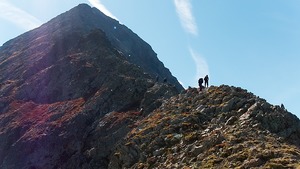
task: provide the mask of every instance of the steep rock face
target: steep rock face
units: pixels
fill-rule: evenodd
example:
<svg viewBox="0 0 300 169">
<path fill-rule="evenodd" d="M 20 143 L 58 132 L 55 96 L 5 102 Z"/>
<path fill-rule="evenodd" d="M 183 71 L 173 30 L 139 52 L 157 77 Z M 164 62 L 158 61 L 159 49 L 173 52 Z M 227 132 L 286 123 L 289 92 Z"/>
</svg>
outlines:
<svg viewBox="0 0 300 169">
<path fill-rule="evenodd" d="M 123 142 L 119 144 L 111 158 L 112 158 L 109 168 L 236 168 L 234 167 L 247 168 L 255 167 L 262 168 L 296 168 L 300 163 L 300 122 L 298 118 L 279 106 L 274 106 L 268 103 L 264 100 L 240 88 L 226 86 L 212 87 L 200 93 L 195 89 L 189 89 L 185 92 L 171 98 L 149 116 L 139 122 L 137 126 L 128 134 Z"/>
<path fill-rule="evenodd" d="M 40 50 L 44 48 L 49 48 L 51 44 L 47 44 L 47 43 L 59 40 L 62 36 L 67 41 L 59 41 L 59 44 L 55 43 L 58 48 L 65 49 L 65 46 L 72 45 L 71 43 L 76 43 L 76 40 L 70 32 L 76 33 L 87 33 L 92 30 L 99 29 L 103 31 L 114 48 L 130 62 L 140 67 L 154 78 L 158 77 L 162 83 L 162 79 L 166 78 L 170 84 L 175 85 L 178 90 L 183 90 L 183 87 L 179 83 L 175 77 L 173 77 L 169 70 L 164 67 L 163 63 L 158 60 L 157 55 L 152 49 L 151 46 L 144 41 L 128 28 L 117 21 L 106 16 L 100 11 L 85 4 L 81 4 L 76 7 L 58 16 L 39 28 L 26 33 L 23 35 L 4 44 L 2 50 L 6 51 L 8 49 L 9 57 L 21 48 L 26 49 L 27 46 L 31 49 L 26 51 L 37 54 L 36 50 Z M 33 42 L 37 45 L 34 48 L 29 44 Z M 37 44 L 39 42 L 43 42 L 38 45 Z M 69 33 L 68 37 L 65 36 Z"/>
<path fill-rule="evenodd" d="M 163 99 L 170 97 L 178 93 L 178 86 L 156 82 L 154 77 L 148 70 L 126 58 L 122 51 L 118 49 L 104 31 L 90 23 L 97 24 L 97 16 L 102 14 L 84 4 L 79 6 L 61 15 L 38 28 L 9 41 L 2 46 L 0 52 L 0 168 L 36 168 L 107 168 L 111 151 L 115 144 L 131 130 L 136 120 L 148 114 L 154 109 L 161 105 Z"/>
</svg>

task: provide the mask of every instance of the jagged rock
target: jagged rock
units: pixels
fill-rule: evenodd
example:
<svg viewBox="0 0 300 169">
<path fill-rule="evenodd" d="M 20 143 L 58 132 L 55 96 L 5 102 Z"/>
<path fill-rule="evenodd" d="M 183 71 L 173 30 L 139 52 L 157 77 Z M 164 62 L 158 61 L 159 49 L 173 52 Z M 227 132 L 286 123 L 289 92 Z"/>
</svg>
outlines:
<svg viewBox="0 0 300 169">
<path fill-rule="evenodd" d="M 165 98 L 168 98 L 177 94 L 178 94 L 178 90 L 173 86 L 168 85 L 164 84 L 155 84 L 154 86 L 148 89 L 144 95 L 144 98 L 141 103 L 141 107 L 143 108 L 144 115 L 147 115 L 152 111 L 160 106 L 161 106 L 162 102 Z M 161 98 L 161 100 L 156 99 L 158 98 Z"/>
<path fill-rule="evenodd" d="M 264 163 L 263 162 L 261 159 L 257 158 L 258 159 L 253 159 L 245 161 L 243 165 L 242 166 L 242 167 L 247 168 L 259 167 L 260 166 Z"/>
<path fill-rule="evenodd" d="M 206 149 L 203 145 L 197 146 L 194 145 L 191 151 L 191 153 L 195 156 L 197 156 L 201 153 Z"/>
<path fill-rule="evenodd" d="M 132 161 L 138 162 L 129 166 L 125 165 L 117 159 L 112 160 L 108 168 L 134 168 L 138 167 L 145 168 L 182 168 L 185 166 L 191 166 L 191 168 L 233 168 L 237 167 L 248 168 L 254 167 L 261 168 L 284 166 L 291 168 L 299 165 L 300 155 L 299 143 L 300 137 L 299 127 L 300 122 L 298 118 L 280 107 L 273 108 L 271 104 L 240 88 L 232 87 L 223 85 L 219 87 L 212 86 L 200 93 L 196 89 L 190 88 L 176 96 L 172 97 L 166 101 L 157 109 L 147 117 L 139 122 L 138 130 L 132 130 L 114 151 L 119 151 L 126 144 L 132 142 L 133 139 L 138 139 L 149 138 L 148 141 L 130 145 L 136 149 L 149 159 L 156 159 L 145 161 L 140 160 L 139 155 L 131 156 L 128 151 L 123 153 L 126 158 L 133 157 Z M 158 143 L 155 138 L 164 138 L 165 144 Z M 118 165 L 110 165 L 116 162 Z"/>
<path fill-rule="evenodd" d="M 226 122 L 225 125 L 233 125 L 235 121 L 237 121 L 238 120 L 236 116 L 234 116 L 230 117 Z"/>
<path fill-rule="evenodd" d="M 237 97 L 234 97 L 232 98 L 228 101 L 227 101 L 226 105 L 222 107 L 222 111 L 225 112 L 229 111 L 230 110 L 235 110 L 235 107 L 233 106 L 237 105 L 237 103 L 241 100 Z M 222 100 L 227 100 L 226 97 L 230 97 L 228 96 L 227 96 Z"/>
</svg>

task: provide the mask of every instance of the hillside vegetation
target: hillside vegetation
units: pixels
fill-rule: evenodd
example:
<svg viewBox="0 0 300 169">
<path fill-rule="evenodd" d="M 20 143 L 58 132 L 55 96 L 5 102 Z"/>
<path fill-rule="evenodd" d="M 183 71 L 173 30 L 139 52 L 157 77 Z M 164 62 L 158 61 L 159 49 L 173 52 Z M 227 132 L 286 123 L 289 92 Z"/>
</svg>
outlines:
<svg viewBox="0 0 300 169">
<path fill-rule="evenodd" d="M 268 103 L 264 100 L 240 88 L 232 87 L 223 85 L 219 87 L 211 87 L 202 92 L 198 92 L 196 88 L 191 88 L 180 94 L 165 101 L 161 107 L 144 119 L 137 123 L 137 127 L 129 133 L 123 143 L 116 148 L 109 168 L 183 168 L 187 169 L 192 168 L 249 168 L 253 167 L 262 168 L 296 168 L 300 163 L 300 151 L 299 147 L 300 139 L 300 134 L 299 119 L 279 106 L 274 106 Z"/>
</svg>

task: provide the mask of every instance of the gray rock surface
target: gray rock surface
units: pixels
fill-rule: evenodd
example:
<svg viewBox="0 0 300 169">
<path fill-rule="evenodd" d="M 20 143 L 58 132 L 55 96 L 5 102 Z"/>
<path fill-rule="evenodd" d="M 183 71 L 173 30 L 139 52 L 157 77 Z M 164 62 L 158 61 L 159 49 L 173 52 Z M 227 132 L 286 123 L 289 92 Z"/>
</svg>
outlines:
<svg viewBox="0 0 300 169">
<path fill-rule="evenodd" d="M 240 88 L 223 85 L 218 87 L 212 86 L 199 93 L 197 89 L 190 88 L 178 95 L 174 96 L 167 100 L 157 109 L 147 117 L 139 122 L 136 128 L 129 133 L 123 141 L 119 144 L 115 150 L 118 155 L 112 157 L 108 168 L 237 168 L 235 167 L 248 168 L 254 167 L 261 168 L 295 168 L 300 165 L 300 130 L 299 126 L 300 122 L 298 118 L 284 109 L 270 104 L 264 100 Z M 131 161 L 127 164 L 125 161 Z"/>
<path fill-rule="evenodd" d="M 38 28 L 17 37 L 4 44 L 0 50 L 0 168 L 7 168 L 11 169 L 68 168 L 77 169 L 107 168 L 110 156 L 115 145 L 134 127 L 137 120 L 145 116 L 162 104 L 163 99 L 168 98 L 179 93 L 182 88 L 176 80 L 157 58 L 150 46 L 127 28 L 87 5 L 82 4 L 55 18 Z M 168 84 L 154 81 L 156 74 L 174 79 Z M 106 27 L 111 27 L 113 22 L 122 31 L 118 33 L 107 32 Z M 126 57 L 125 51 L 131 53 L 133 60 Z M 120 39 L 116 45 L 115 39 Z"/>
</svg>

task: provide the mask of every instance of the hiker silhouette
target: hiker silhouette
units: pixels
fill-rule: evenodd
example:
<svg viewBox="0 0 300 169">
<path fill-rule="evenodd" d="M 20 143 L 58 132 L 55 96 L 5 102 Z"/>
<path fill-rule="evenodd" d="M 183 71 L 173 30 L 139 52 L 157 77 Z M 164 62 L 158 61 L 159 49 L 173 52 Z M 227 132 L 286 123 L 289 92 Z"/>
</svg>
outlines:
<svg viewBox="0 0 300 169">
<path fill-rule="evenodd" d="M 203 82 L 203 78 L 200 78 L 198 81 L 198 84 L 199 86 L 201 92 L 203 88 L 202 84 Z"/>
<path fill-rule="evenodd" d="M 209 78 L 207 74 L 204 78 L 205 84 L 205 85 L 203 86 L 208 87 L 209 83 L 208 84 Z"/>
</svg>

